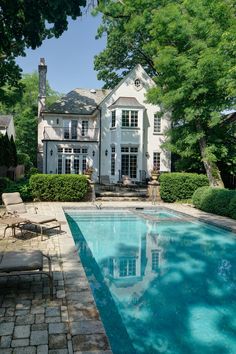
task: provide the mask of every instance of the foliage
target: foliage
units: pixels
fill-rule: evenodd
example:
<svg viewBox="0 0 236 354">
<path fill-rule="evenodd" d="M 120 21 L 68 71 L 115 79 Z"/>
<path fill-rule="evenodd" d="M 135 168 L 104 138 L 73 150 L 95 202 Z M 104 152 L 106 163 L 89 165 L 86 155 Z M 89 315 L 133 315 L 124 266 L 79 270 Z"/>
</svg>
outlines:
<svg viewBox="0 0 236 354">
<path fill-rule="evenodd" d="M 78 201 L 84 198 L 88 192 L 88 185 L 87 178 L 82 175 L 57 175 L 35 174 L 30 177 L 30 188 L 32 189 L 32 193 L 33 197 L 40 200 L 49 201 Z"/>
<path fill-rule="evenodd" d="M 21 196 L 24 201 L 28 201 L 32 200 L 31 189 L 30 191 L 29 182 L 27 179 L 24 179 L 14 182 L 7 178 L 0 178 L 0 196 L 2 193 L 6 193 L 19 192 Z"/>
<path fill-rule="evenodd" d="M 32 164 L 31 160 L 29 155 L 25 153 L 20 153 L 16 156 L 18 156 L 18 162 L 20 165 L 24 165 L 25 167 L 25 173 L 27 176 L 28 171 L 33 167 Z"/>
<path fill-rule="evenodd" d="M 17 164 L 17 159 L 16 146 L 13 138 L 11 135 L 10 141 L 7 133 L 4 135 L 3 136 L 0 132 L 0 166 L 13 167 L 15 167 Z"/>
<path fill-rule="evenodd" d="M 14 115 L 14 121 L 16 132 L 16 144 L 18 153 L 23 153 L 27 154 L 30 158 L 31 163 L 36 167 L 37 159 L 37 133 L 38 123 L 37 118 L 38 96 L 38 92 L 39 80 L 37 72 L 30 74 L 25 74 L 21 81 L 23 89 L 23 94 L 21 100 L 14 102 L 14 104 L 7 106 L 3 104 L 0 107 L 1 112 L 5 114 L 10 113 Z M 61 95 L 57 92 L 51 89 L 47 81 L 47 103 L 50 104 L 56 101 Z"/>
<path fill-rule="evenodd" d="M 236 190 L 230 190 L 218 188 L 204 187 L 196 190 L 193 196 L 193 202 L 194 206 L 206 212 L 214 213 L 214 214 L 231 217 L 236 219 Z"/>
<path fill-rule="evenodd" d="M 42 2 L 40 1 L 14 0 L 1 0 L 0 25 L 1 40 L 0 45 L 0 102 L 8 103 L 9 97 L 13 97 L 19 94 L 22 88 L 22 84 L 20 82 L 21 70 L 15 61 L 16 57 L 25 55 L 25 48 L 30 48 L 34 49 L 40 46 L 45 39 L 54 37 L 58 38 L 67 29 L 69 16 L 75 19 L 81 15 L 81 6 L 85 6 L 87 0 L 50 0 Z"/>
<path fill-rule="evenodd" d="M 197 188 L 208 185 L 208 178 L 204 175 L 193 173 L 162 173 L 159 178 L 160 184 L 160 195 L 163 201 L 168 202 L 174 202 L 177 200 L 190 199 Z"/>
<path fill-rule="evenodd" d="M 178 1 L 170 0 L 134 0 L 118 1 L 108 0 L 99 2 L 98 10 L 103 14 L 103 22 L 98 32 L 98 37 L 107 34 L 107 46 L 95 59 L 95 68 L 98 72 L 98 78 L 103 79 L 106 87 L 114 87 L 118 80 L 139 62 L 154 79 L 156 86 L 149 91 L 147 98 L 150 103 L 159 104 L 163 114 L 167 111 L 171 112 L 172 128 L 169 134 L 169 139 L 165 147 L 184 157 L 191 157 L 196 151 L 202 162 L 212 185 L 221 185 L 222 183 L 217 163 L 224 161 L 224 167 L 230 159 L 230 163 L 236 164 L 234 151 L 229 155 L 229 146 L 225 147 L 225 133 L 229 134 L 226 126 L 224 134 L 220 134 L 224 118 L 219 113 L 235 104 L 236 90 L 234 82 L 236 77 L 236 25 L 234 8 L 235 4 L 234 0 L 223 1 L 219 0 L 182 0 Z M 234 135 L 229 135 L 235 141 Z"/>
</svg>

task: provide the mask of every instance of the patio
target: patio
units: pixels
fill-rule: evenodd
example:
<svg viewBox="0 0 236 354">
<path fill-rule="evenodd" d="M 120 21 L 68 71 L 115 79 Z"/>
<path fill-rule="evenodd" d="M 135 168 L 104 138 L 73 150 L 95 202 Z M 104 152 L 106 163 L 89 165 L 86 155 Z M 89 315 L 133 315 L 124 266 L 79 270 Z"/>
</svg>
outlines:
<svg viewBox="0 0 236 354">
<path fill-rule="evenodd" d="M 8 278 L 0 278 L 0 353 L 5 354 L 46 354 L 87 353 L 106 354 L 111 353 L 108 341 L 88 284 L 83 268 L 64 216 L 62 206 L 96 208 L 96 204 L 91 207 L 91 203 L 36 203 L 40 213 L 47 215 L 55 215 L 59 220 L 64 221 L 62 228 L 63 232 L 58 234 L 52 229 L 44 242 L 38 237 L 28 234 L 21 238 L 19 233 L 15 239 L 8 230 L 6 238 L 0 240 L 0 251 L 7 250 L 34 250 L 38 249 L 51 256 L 54 275 L 54 299 L 50 301 L 48 280 L 40 275 Z M 213 223 L 216 225 L 226 227 L 236 232 L 236 221 L 227 218 L 205 213 L 188 206 L 173 204 L 160 204 L 174 210 L 181 211 L 198 219 Z M 151 202 L 102 202 L 101 207 L 152 207 Z M 3 224 L 0 230 L 0 238 L 3 237 Z M 29 203 L 27 207 L 32 207 Z"/>
</svg>

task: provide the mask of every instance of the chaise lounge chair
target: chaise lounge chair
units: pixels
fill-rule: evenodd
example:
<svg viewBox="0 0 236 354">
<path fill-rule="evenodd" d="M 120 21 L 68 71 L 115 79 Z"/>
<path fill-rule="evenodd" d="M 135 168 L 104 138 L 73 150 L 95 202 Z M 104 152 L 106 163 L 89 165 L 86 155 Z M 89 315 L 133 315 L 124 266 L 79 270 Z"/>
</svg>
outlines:
<svg viewBox="0 0 236 354">
<path fill-rule="evenodd" d="M 41 236 L 41 239 L 43 239 L 43 227 L 47 230 L 57 228 L 61 231 L 61 223 L 54 217 L 50 216 L 46 216 L 35 213 L 29 213 L 26 208 L 18 192 L 13 192 L 15 193 L 3 193 L 2 195 L 2 199 L 8 213 L 23 218 L 28 221 L 28 222 L 21 226 L 23 228 L 30 224 L 35 226 L 36 230 L 39 228 Z"/>
<path fill-rule="evenodd" d="M 36 250 L 37 251 L 20 251 L 18 252 L 12 251 L 0 253 L 0 277 L 13 276 L 28 275 L 32 275 L 43 274 L 47 276 L 49 281 L 50 295 L 53 299 L 53 275 L 51 267 L 51 261 L 50 257 L 44 254 L 40 251 Z M 49 270 L 45 271 L 43 268 L 43 257 L 46 257 L 48 261 Z"/>
</svg>

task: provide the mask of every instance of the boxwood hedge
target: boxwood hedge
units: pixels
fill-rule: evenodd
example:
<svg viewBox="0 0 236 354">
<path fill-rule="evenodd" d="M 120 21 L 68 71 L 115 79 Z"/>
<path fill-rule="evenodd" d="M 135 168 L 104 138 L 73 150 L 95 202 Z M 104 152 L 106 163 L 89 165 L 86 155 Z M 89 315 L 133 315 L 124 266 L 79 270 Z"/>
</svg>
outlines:
<svg viewBox="0 0 236 354">
<path fill-rule="evenodd" d="M 43 174 L 35 174 L 30 177 L 30 186 L 33 197 L 43 201 L 77 201 L 81 200 L 86 197 L 89 189 L 88 183 L 86 177 L 82 175 L 59 175 L 49 174 L 51 175 Z"/>
<path fill-rule="evenodd" d="M 204 211 L 212 213 L 219 215 L 226 216 L 236 219 L 236 190 L 229 190 L 222 188 L 203 187 L 196 190 L 194 194 L 192 199 L 194 206 Z"/>
<path fill-rule="evenodd" d="M 192 173 L 162 173 L 159 178 L 160 184 L 160 195 L 163 201 L 168 202 L 174 202 L 178 200 L 191 199 L 194 192 L 197 188 L 204 186 L 209 185 L 208 180 L 206 176 L 202 174 Z"/>
</svg>

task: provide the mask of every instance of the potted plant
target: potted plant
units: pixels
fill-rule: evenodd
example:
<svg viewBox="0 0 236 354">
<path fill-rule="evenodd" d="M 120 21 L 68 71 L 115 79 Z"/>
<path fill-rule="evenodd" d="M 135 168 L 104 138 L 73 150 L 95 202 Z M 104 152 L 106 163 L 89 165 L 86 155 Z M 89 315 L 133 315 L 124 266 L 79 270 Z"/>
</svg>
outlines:
<svg viewBox="0 0 236 354">
<path fill-rule="evenodd" d="M 94 170 L 92 166 L 87 165 L 85 171 L 84 169 L 83 173 L 88 179 L 91 179 L 92 175 Z"/>
<path fill-rule="evenodd" d="M 152 180 L 156 181 L 156 179 L 157 181 L 160 174 L 160 170 L 157 166 L 153 166 L 153 167 L 150 172 Z"/>
</svg>

